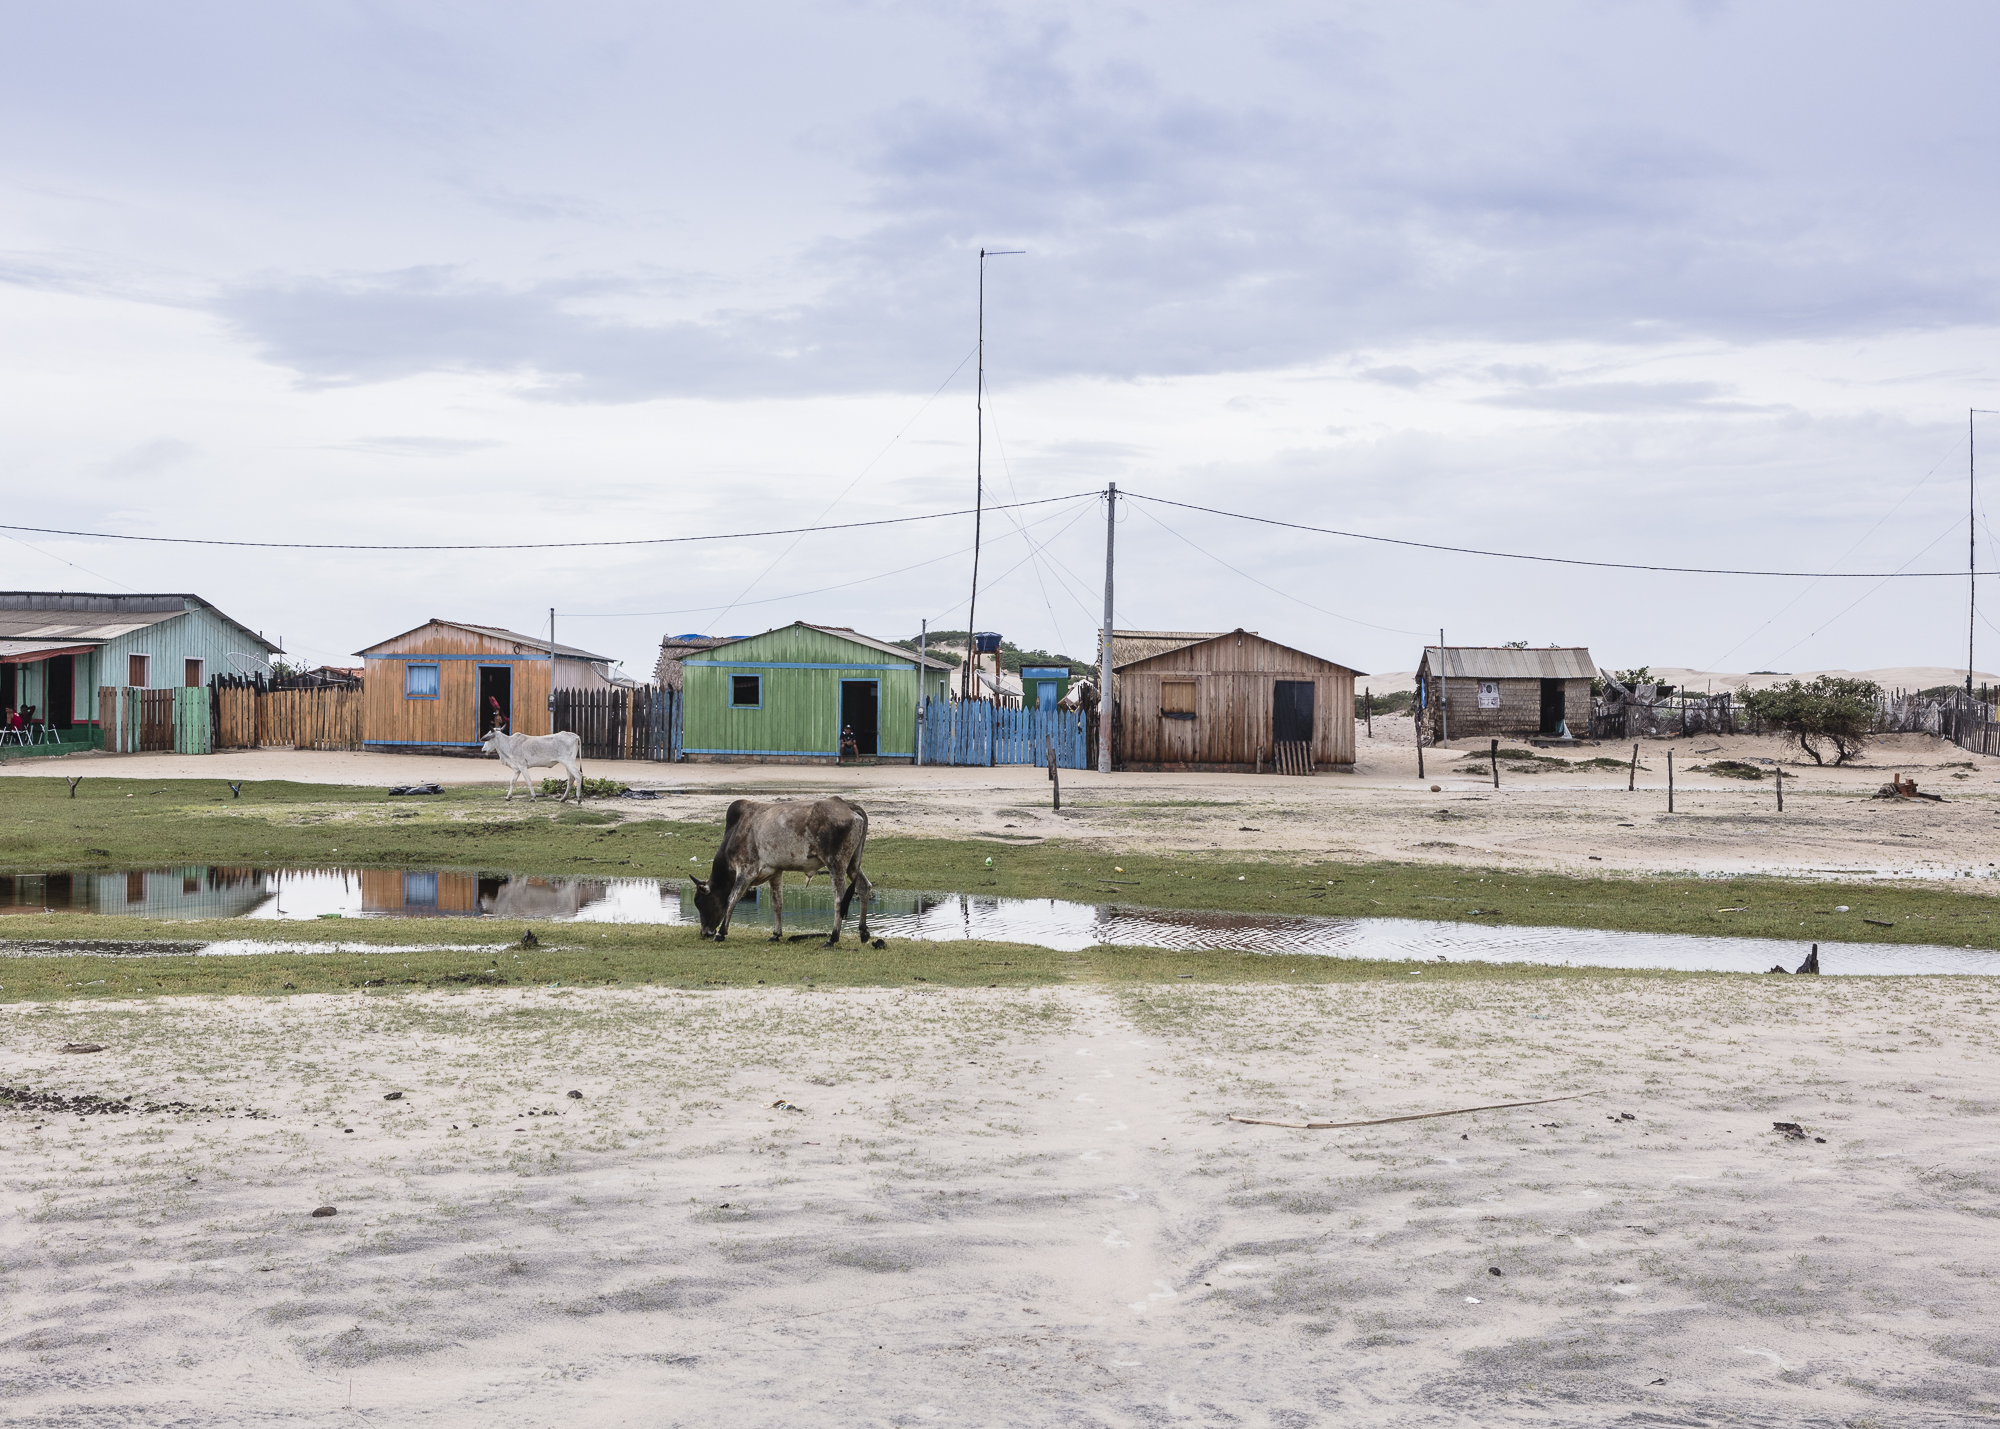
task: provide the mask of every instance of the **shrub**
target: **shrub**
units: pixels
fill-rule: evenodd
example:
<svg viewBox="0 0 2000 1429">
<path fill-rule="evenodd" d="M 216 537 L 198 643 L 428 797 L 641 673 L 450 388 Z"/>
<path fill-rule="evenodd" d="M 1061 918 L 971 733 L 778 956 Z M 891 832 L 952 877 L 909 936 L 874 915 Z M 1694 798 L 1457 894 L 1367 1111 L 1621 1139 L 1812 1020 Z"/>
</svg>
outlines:
<svg viewBox="0 0 2000 1429">
<path fill-rule="evenodd" d="M 582 796 L 589 798 L 611 798 L 620 796 L 628 786 L 611 780 L 586 778 L 582 782 Z M 567 793 L 570 782 L 565 779 L 545 778 L 540 785 L 540 792 L 545 795 Z"/>
<path fill-rule="evenodd" d="M 1411 713 L 1416 701 L 1415 691 L 1406 690 L 1392 693 L 1372 696 L 1372 711 L 1374 715 L 1383 717 Z M 1358 694 L 1355 698 L 1355 718 L 1364 718 L 1368 712 L 1364 709 L 1365 697 Z"/>
<path fill-rule="evenodd" d="M 1740 689 L 1738 699 L 1747 712 L 1784 734 L 1816 762 L 1823 765 L 1822 746 L 1832 746 L 1837 767 L 1861 754 L 1876 723 L 1880 686 L 1870 680 L 1822 675 L 1807 683 L 1796 679 L 1761 690 Z"/>
</svg>

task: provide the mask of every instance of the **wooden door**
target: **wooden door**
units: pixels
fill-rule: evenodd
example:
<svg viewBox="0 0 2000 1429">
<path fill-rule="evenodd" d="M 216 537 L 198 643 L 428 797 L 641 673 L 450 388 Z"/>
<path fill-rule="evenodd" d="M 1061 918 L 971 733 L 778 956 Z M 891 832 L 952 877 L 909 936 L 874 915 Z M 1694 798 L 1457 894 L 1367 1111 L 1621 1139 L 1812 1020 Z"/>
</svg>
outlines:
<svg viewBox="0 0 2000 1429">
<path fill-rule="evenodd" d="M 1169 678 L 1162 679 L 1160 708 L 1161 724 L 1160 750 L 1162 762 L 1171 763 L 1191 762 L 1196 760 L 1199 746 L 1198 684 L 1195 680 Z"/>
</svg>

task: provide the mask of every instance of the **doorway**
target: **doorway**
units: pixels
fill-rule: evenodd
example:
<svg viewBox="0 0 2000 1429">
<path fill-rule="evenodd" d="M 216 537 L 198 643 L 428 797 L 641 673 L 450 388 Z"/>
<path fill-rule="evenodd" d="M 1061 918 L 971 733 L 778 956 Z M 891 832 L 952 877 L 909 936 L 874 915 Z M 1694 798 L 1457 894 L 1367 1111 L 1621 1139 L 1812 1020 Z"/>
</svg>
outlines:
<svg viewBox="0 0 2000 1429">
<path fill-rule="evenodd" d="M 1555 735 L 1563 725 L 1566 717 L 1565 702 L 1565 685 L 1563 679 L 1545 678 L 1540 681 L 1540 723 L 1539 732 L 1544 735 Z"/>
<path fill-rule="evenodd" d="M 495 727 L 511 732 L 511 686 L 512 666 L 483 666 L 478 667 L 478 732 L 481 738 Z"/>
<path fill-rule="evenodd" d="M 879 730 L 879 682 L 871 680 L 842 680 L 841 685 L 841 729 L 840 742 L 843 747 L 850 733 L 853 741 L 852 753 L 872 758 L 878 754 Z"/>
<path fill-rule="evenodd" d="M 1312 742 L 1314 729 L 1314 683 L 1310 681 L 1280 681 L 1274 681 L 1273 728 L 1273 743 Z"/>
<path fill-rule="evenodd" d="M 47 708 L 44 714 L 44 721 L 54 728 L 68 729 L 74 724 L 74 656 L 61 655 L 49 658 L 45 667 L 45 691 Z"/>
</svg>

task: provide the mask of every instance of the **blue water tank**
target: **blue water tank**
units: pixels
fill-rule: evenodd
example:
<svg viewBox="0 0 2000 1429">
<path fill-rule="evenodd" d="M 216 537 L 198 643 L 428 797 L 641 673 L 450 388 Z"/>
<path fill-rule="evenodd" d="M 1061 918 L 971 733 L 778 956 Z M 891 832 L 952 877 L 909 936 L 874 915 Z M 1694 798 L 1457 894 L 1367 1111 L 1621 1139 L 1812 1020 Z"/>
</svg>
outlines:
<svg viewBox="0 0 2000 1429">
<path fill-rule="evenodd" d="M 1002 641 L 1001 634 L 993 632 L 975 632 L 973 636 L 975 652 L 982 655 L 994 654 L 1000 652 Z"/>
</svg>

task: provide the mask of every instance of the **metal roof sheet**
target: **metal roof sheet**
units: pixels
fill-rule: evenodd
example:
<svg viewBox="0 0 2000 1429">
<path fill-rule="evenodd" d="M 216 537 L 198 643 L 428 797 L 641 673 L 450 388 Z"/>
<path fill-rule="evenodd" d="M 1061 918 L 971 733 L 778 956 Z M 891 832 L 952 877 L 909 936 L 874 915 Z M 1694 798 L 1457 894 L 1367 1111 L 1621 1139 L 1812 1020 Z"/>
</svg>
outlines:
<svg viewBox="0 0 2000 1429">
<path fill-rule="evenodd" d="M 371 654 L 383 646 L 434 625 L 474 632 L 490 637 L 513 642 L 538 651 L 548 651 L 552 643 L 545 637 L 529 635 L 501 628 L 433 618 L 423 625 L 355 653 L 367 658 L 404 658 L 403 652 L 378 657 Z M 607 664 L 616 663 L 614 658 L 557 642 L 553 645 L 555 652 L 560 657 Z"/>
<path fill-rule="evenodd" d="M 0 609 L 0 638 L 19 640 L 50 640 L 72 644 L 80 642 L 99 644 L 129 633 L 187 614 L 183 608 L 153 612 L 124 611 L 113 614 L 85 614 L 81 612 L 54 612 L 47 610 Z"/>
<path fill-rule="evenodd" d="M 1594 679 L 1598 672 L 1586 647 L 1555 647 L 1542 649 L 1498 647 L 1446 647 L 1424 647 L 1424 666 L 1432 673 L 1451 678 L 1484 679 Z"/>
</svg>

